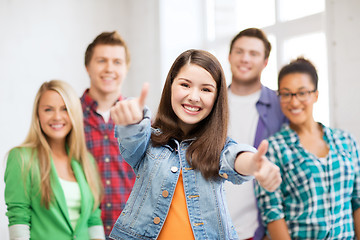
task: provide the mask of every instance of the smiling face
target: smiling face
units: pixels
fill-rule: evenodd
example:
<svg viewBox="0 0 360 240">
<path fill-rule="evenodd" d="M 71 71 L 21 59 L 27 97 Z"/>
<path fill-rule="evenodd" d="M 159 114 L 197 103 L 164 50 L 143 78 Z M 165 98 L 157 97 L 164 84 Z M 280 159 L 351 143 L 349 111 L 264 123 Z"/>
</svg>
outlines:
<svg viewBox="0 0 360 240">
<path fill-rule="evenodd" d="M 98 98 L 98 96 L 109 96 L 113 95 L 116 97 L 120 95 L 121 87 L 123 81 L 127 73 L 126 54 L 124 46 L 112 45 L 96 45 L 93 51 L 93 54 L 89 63 L 86 67 L 88 73 L 91 81 L 90 93 L 93 97 Z"/>
<path fill-rule="evenodd" d="M 55 143 L 59 143 L 63 144 L 65 141 L 67 136 L 71 130 L 72 126 L 70 118 L 68 114 L 66 106 L 63 99 L 59 93 L 52 90 L 48 90 L 44 92 L 39 101 L 38 114 L 40 126 L 42 130 L 46 136 L 50 146 Z"/>
<path fill-rule="evenodd" d="M 296 96 L 292 96 L 289 102 L 280 102 L 283 113 L 288 118 L 290 122 L 290 126 L 298 126 L 304 125 L 308 123 L 314 122 L 313 115 L 313 106 L 316 101 L 317 103 L 318 95 L 318 91 L 313 92 L 309 94 L 308 99 L 300 102 Z M 316 88 L 313 83 L 309 74 L 303 73 L 291 73 L 286 75 L 280 80 L 279 85 L 279 92 L 284 93 L 295 93 L 307 91 L 312 91 Z"/>
<path fill-rule="evenodd" d="M 232 79 L 234 84 L 248 85 L 260 82 L 261 73 L 267 64 L 268 60 L 265 56 L 265 47 L 263 42 L 259 39 L 254 37 L 242 36 L 235 41 L 232 48 L 228 58 L 231 67 L 231 71 L 233 76 Z"/>
<path fill-rule="evenodd" d="M 178 118 L 180 129 L 186 134 L 194 128 L 197 124 L 208 116 L 212 110 L 217 94 L 217 86 L 215 81 L 209 72 L 195 64 L 186 64 L 181 69 L 173 81 L 171 88 L 171 106 Z"/>
</svg>

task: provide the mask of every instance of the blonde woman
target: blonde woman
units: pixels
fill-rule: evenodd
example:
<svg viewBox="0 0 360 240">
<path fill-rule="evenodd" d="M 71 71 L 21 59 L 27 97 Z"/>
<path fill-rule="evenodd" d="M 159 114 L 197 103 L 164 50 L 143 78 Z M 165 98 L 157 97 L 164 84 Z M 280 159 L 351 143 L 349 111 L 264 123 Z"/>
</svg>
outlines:
<svg viewBox="0 0 360 240">
<path fill-rule="evenodd" d="M 23 144 L 10 150 L 5 173 L 5 198 L 9 223 L 10 239 L 104 239 L 104 232 L 100 215 L 99 204 L 101 200 L 102 190 L 101 184 L 94 160 L 88 152 L 85 143 L 81 105 L 79 99 L 73 89 L 64 81 L 53 80 L 42 84 L 35 98 L 30 130 Z"/>
</svg>

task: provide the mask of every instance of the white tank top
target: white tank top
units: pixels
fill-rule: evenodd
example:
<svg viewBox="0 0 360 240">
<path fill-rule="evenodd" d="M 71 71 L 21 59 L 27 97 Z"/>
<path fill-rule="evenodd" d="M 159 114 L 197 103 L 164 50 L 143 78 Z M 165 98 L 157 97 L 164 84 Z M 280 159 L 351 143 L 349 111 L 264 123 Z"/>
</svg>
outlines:
<svg viewBox="0 0 360 240">
<path fill-rule="evenodd" d="M 81 199 L 81 195 L 79 186 L 77 182 L 68 181 L 63 179 L 59 178 L 64 194 L 71 224 L 74 230 L 75 228 L 78 220 L 80 216 Z"/>
</svg>

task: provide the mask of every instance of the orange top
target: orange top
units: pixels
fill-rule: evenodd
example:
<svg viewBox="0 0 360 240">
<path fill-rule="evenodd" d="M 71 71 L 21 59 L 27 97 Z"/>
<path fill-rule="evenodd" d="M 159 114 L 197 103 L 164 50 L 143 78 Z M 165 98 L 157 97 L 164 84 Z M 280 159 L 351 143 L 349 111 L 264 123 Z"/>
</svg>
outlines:
<svg viewBox="0 0 360 240">
<path fill-rule="evenodd" d="M 167 217 L 157 240 L 166 240 L 170 239 L 175 240 L 195 240 L 188 215 L 188 211 L 187 208 L 184 188 L 183 183 L 182 172 L 181 172 L 175 189 L 174 194 Z"/>
</svg>

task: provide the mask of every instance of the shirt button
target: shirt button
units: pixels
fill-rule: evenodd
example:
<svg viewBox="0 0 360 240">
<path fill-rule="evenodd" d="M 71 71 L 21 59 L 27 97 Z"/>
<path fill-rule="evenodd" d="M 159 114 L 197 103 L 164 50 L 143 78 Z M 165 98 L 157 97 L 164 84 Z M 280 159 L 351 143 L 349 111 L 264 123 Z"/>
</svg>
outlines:
<svg viewBox="0 0 360 240">
<path fill-rule="evenodd" d="M 106 206 L 109 208 L 112 206 L 111 203 L 107 203 Z"/>
<path fill-rule="evenodd" d="M 228 179 L 228 176 L 225 172 L 223 175 L 222 173 L 222 177 L 226 179 Z"/>
<path fill-rule="evenodd" d="M 73 239 L 76 239 L 76 235 L 75 236 L 74 234 Z"/>
<path fill-rule="evenodd" d="M 111 181 L 110 180 L 106 180 L 106 185 L 110 185 Z"/>
<path fill-rule="evenodd" d="M 107 225 L 106 228 L 107 230 L 111 230 L 111 226 Z"/>
<path fill-rule="evenodd" d="M 86 107 L 86 111 L 90 111 L 90 107 Z"/>
<path fill-rule="evenodd" d="M 108 139 L 108 135 L 104 135 L 104 139 L 107 140 Z"/>
<path fill-rule="evenodd" d="M 110 162 L 110 158 L 106 157 L 108 158 L 105 158 L 105 161 L 106 163 Z"/>
<path fill-rule="evenodd" d="M 171 171 L 174 173 L 175 173 L 179 170 L 178 169 L 176 166 L 172 166 L 174 167 L 171 167 Z"/>
<path fill-rule="evenodd" d="M 160 222 L 160 218 L 159 217 L 155 217 L 153 221 L 155 224 L 159 224 Z"/>
<path fill-rule="evenodd" d="M 165 199 L 166 198 L 169 196 L 169 192 L 166 190 L 165 189 L 162 193 L 162 195 Z"/>
</svg>

